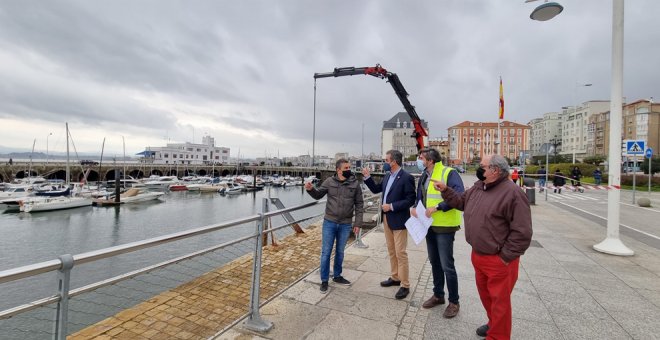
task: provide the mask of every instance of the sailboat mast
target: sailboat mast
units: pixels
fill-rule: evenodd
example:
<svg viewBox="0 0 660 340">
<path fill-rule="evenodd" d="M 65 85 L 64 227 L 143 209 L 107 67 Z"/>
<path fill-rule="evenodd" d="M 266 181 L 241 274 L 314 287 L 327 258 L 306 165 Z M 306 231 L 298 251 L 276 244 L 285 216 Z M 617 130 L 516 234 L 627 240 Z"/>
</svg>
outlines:
<svg viewBox="0 0 660 340">
<path fill-rule="evenodd" d="M 31 151 L 30 158 L 30 162 L 28 170 L 27 178 L 29 183 L 32 171 L 31 172 L 33 159 L 34 150 L 36 142 L 36 137 L 33 142 L 32 153 Z"/>
<path fill-rule="evenodd" d="M 66 185 L 68 186 L 70 182 L 70 167 L 69 160 L 70 162 L 69 155 L 69 134 L 68 123 L 69 122 L 65 123 L 66 127 L 66 152 L 67 156 L 66 161 Z"/>
<path fill-rule="evenodd" d="M 104 137 L 102 144 L 102 148 L 101 155 L 99 163 L 99 168 L 97 184 L 98 186 L 102 180 L 101 174 L 102 172 L 102 166 L 104 151 L 104 146 L 106 138 Z M 107 182 L 107 177 L 106 180 Z"/>
<path fill-rule="evenodd" d="M 126 160 L 125 145 L 125 141 L 124 136 L 122 136 L 123 148 L 123 176 L 122 176 L 124 180 L 124 188 L 126 188 L 126 180 L 125 182 L 126 176 Z"/>
</svg>

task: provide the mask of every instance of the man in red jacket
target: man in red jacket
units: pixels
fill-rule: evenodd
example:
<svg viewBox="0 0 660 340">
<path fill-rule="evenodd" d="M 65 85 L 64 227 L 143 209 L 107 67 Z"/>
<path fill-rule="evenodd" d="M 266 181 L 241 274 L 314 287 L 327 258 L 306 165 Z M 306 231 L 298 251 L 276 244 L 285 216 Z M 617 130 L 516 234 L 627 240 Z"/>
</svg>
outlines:
<svg viewBox="0 0 660 340">
<path fill-rule="evenodd" d="M 505 158 L 500 155 L 493 155 L 483 159 L 477 172 L 478 182 L 463 194 L 456 193 L 443 182 L 435 182 L 434 186 L 440 193 L 449 206 L 464 211 L 465 231 L 466 240 L 472 247 L 471 259 L 475 270 L 475 278 L 480 298 L 488 316 L 488 323 L 478 328 L 477 334 L 492 339 L 510 339 L 512 318 L 510 295 L 518 278 L 519 258 L 529 247 L 532 236 L 531 210 L 525 194 L 516 184 L 509 180 L 509 166 Z"/>
</svg>

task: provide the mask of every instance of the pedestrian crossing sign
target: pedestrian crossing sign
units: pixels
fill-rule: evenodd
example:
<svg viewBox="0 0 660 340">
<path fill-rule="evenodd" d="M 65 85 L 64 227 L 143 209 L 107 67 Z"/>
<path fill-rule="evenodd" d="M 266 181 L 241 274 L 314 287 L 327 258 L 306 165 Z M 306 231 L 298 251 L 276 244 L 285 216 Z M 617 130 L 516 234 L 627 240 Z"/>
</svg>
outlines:
<svg viewBox="0 0 660 340">
<path fill-rule="evenodd" d="M 645 151 L 645 141 L 641 140 L 630 140 L 626 141 L 626 150 L 628 155 L 644 155 Z"/>
</svg>

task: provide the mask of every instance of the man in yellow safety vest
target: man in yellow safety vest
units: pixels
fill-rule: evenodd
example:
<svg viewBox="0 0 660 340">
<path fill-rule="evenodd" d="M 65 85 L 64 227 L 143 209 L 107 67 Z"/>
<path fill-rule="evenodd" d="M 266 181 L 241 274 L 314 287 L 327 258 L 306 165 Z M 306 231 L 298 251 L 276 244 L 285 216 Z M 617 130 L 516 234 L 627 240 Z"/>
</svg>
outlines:
<svg viewBox="0 0 660 340">
<path fill-rule="evenodd" d="M 421 150 L 417 162 L 418 167 L 422 172 L 417 188 L 417 202 L 422 202 L 426 208 L 426 216 L 434 219 L 426 236 L 427 250 L 432 269 L 434 287 L 432 296 L 422 304 L 423 308 L 431 308 L 445 303 L 444 288 L 446 281 L 449 303 L 443 314 L 444 318 L 453 318 L 459 313 L 458 279 L 453 256 L 453 245 L 455 238 L 455 234 L 460 228 L 462 213 L 458 210 L 451 208 L 444 202 L 440 192 L 434 188 L 432 180 L 441 180 L 457 192 L 465 192 L 461 177 L 455 169 L 443 165 L 438 150 L 427 148 Z M 415 209 L 411 207 L 411 215 L 417 216 Z"/>
</svg>

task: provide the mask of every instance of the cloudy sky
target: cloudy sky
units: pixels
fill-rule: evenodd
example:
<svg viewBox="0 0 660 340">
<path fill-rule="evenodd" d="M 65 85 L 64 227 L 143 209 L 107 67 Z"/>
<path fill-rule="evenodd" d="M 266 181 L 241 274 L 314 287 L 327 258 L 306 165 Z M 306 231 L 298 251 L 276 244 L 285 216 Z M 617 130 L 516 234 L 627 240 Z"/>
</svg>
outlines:
<svg viewBox="0 0 660 340">
<path fill-rule="evenodd" d="M 36 137 L 35 151 L 45 151 L 47 135 L 50 152 L 65 151 L 64 123 L 68 121 L 78 152 L 99 153 L 105 136 L 107 154 L 121 154 L 123 135 L 128 155 L 150 146 L 163 146 L 166 142 L 199 141 L 207 134 L 215 137 L 218 145 L 230 147 L 234 157 L 239 149 L 245 157 L 284 156 L 312 153 L 314 72 L 331 72 L 334 67 L 373 66 L 377 63 L 400 76 L 420 117 L 429 122 L 431 137 L 446 136 L 448 127 L 464 120 L 496 121 L 498 106 L 499 76 L 503 77 L 507 119 L 522 123 L 576 102 L 610 98 L 612 1 L 596 0 L 562 0 L 565 12 L 549 22 L 530 21 L 529 14 L 540 2 L 526 4 L 523 0 L 363 1 L 161 1 L 6 1 L 0 1 L 0 151 L 29 150 Z M 366 76 L 318 79 L 316 122 L 316 154 L 332 155 L 343 150 L 355 155 L 379 150 L 381 124 L 403 108 L 387 82 Z M 628 101 L 653 97 L 660 101 L 660 28 L 658 0 L 630 0 L 626 2 L 624 94 Z M 575 86 L 592 82 L 592 87 Z"/>
</svg>

